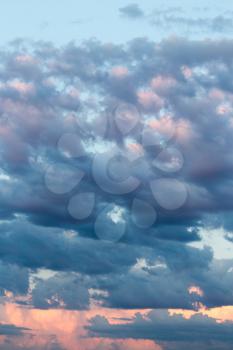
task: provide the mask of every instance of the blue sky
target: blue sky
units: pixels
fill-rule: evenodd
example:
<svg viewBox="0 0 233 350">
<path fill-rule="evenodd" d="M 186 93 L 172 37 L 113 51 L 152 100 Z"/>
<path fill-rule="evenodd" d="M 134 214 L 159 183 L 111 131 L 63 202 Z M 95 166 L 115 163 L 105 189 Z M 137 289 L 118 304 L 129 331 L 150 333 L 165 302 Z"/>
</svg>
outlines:
<svg viewBox="0 0 233 350">
<path fill-rule="evenodd" d="M 24 0 L 18 1 L 10 0 L 1 2 L 0 27 L 0 40 L 2 44 L 15 39 L 16 37 L 29 38 L 35 40 L 50 40 L 60 45 L 72 40 L 81 41 L 91 37 L 95 37 L 106 42 L 124 42 L 139 36 L 145 36 L 157 41 L 166 36 L 176 33 L 176 34 L 187 35 L 186 29 L 178 29 L 177 26 L 172 28 L 165 28 L 161 31 L 158 27 L 154 27 L 149 24 L 147 18 L 140 21 L 126 19 L 119 15 L 119 8 L 126 6 L 130 2 L 118 0 L 104 0 L 100 1 L 88 0 L 84 1 L 68 0 L 62 0 L 58 1 L 54 0 L 43 1 L 35 0 Z M 233 6 L 231 0 L 226 0 L 219 2 L 212 0 L 204 2 L 200 0 L 178 1 L 169 0 L 165 2 L 160 0 L 155 1 L 151 0 L 146 0 L 136 3 L 142 8 L 146 15 L 148 15 L 155 11 L 170 9 L 175 7 L 180 9 L 185 12 L 185 17 L 203 17 L 214 16 L 225 13 L 233 10 Z M 183 15 L 180 11 L 179 15 Z"/>
</svg>

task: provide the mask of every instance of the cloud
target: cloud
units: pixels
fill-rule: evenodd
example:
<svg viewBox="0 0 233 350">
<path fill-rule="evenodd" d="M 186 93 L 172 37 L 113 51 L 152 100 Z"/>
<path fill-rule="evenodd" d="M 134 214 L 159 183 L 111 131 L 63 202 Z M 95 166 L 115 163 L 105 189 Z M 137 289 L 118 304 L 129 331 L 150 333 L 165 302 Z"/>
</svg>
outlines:
<svg viewBox="0 0 233 350">
<path fill-rule="evenodd" d="M 226 34 L 228 32 L 232 32 L 233 28 L 233 22 L 231 18 L 223 15 L 219 15 L 214 17 L 190 17 L 186 15 L 170 14 L 169 12 L 161 14 L 155 12 L 151 17 L 150 23 L 154 26 L 161 28 L 161 26 L 165 30 L 171 29 L 176 30 L 180 28 L 185 28 L 191 31 L 191 32 L 195 32 L 199 33 L 204 30 L 206 32 L 218 33 L 222 33 Z"/>
<path fill-rule="evenodd" d="M 90 324 L 88 328 L 90 335 L 107 338 L 119 338 L 123 339 L 127 338 L 140 339 L 145 339 L 154 340 L 163 345 L 165 349 L 178 349 L 188 346 L 193 350 L 197 346 L 204 349 L 215 349 L 215 343 L 219 346 L 223 346 L 223 349 L 230 349 L 233 343 L 232 330 L 232 322 L 218 323 L 216 320 L 198 313 L 187 320 L 180 315 L 170 316 L 167 311 L 151 311 L 144 318 L 141 314 L 137 314 L 130 322 L 118 324 L 110 324 L 106 318 L 98 316 L 90 320 Z"/>
<path fill-rule="evenodd" d="M 138 4 L 133 3 L 121 8 L 119 8 L 119 10 L 120 14 L 131 19 L 135 19 L 144 17 L 144 13 L 142 9 L 140 8 Z"/>
<path fill-rule="evenodd" d="M 42 347 L 35 344 L 36 345 L 31 346 L 29 345 L 28 347 L 28 343 L 21 346 L 20 344 L 15 344 L 15 343 L 11 338 L 9 339 L 8 339 L 1 344 L 0 345 L 0 349 L 3 350 L 22 350 L 26 348 L 28 350 L 64 350 L 64 348 L 59 344 L 55 342 L 52 342 L 42 345 Z"/>
<path fill-rule="evenodd" d="M 37 279 L 35 288 L 33 288 L 32 295 L 32 302 L 35 307 L 41 309 L 46 309 L 61 308 L 75 310 L 86 310 L 89 306 L 89 293 L 87 288 L 85 288 L 83 283 L 77 276 L 70 274 L 70 275 L 62 273 L 64 274 L 58 274 L 46 280 Z"/>
<path fill-rule="evenodd" d="M 21 327 L 16 327 L 15 325 L 5 324 L 0 324 L 0 335 L 3 336 L 19 336 L 23 334 L 23 332 L 28 331 L 29 331 L 29 329 Z"/>
<path fill-rule="evenodd" d="M 18 295 L 26 294 L 28 290 L 29 286 L 29 271 L 16 265 L 4 264 L 6 263 L 1 262 L 0 265 L 0 277 L 1 275 L 0 285 L 1 293 L 3 296 L 8 292 Z"/>
<path fill-rule="evenodd" d="M 232 260 L 216 260 L 211 248 L 203 246 L 203 227 L 217 230 L 224 226 L 226 243 L 231 245 L 232 180 L 233 161 L 232 154 L 232 51 L 232 40 L 213 40 L 203 41 L 171 38 L 156 44 L 150 40 L 136 39 L 125 45 L 106 44 L 92 40 L 76 46 L 73 42 L 61 49 L 45 43 L 31 43 L 28 49 L 21 49 L 20 44 L 1 53 L 0 122 L 0 211 L 1 215 L 0 230 L 0 286 L 14 302 L 43 309 L 56 308 L 86 310 L 93 301 L 112 308 L 136 309 L 149 308 L 178 308 L 197 309 L 202 304 L 208 307 L 232 305 Z M 33 286 L 30 281 L 39 268 L 55 272 L 51 278 L 38 278 Z M 203 290 L 203 296 L 188 292 L 191 285 Z M 198 249 L 190 245 L 199 242 Z"/>
<path fill-rule="evenodd" d="M 207 34 L 212 33 L 212 35 L 227 37 L 232 32 L 233 28 L 233 22 L 230 14 L 220 10 L 218 15 L 211 14 L 207 16 L 206 13 L 206 8 L 193 8 L 191 17 L 185 8 L 173 6 L 175 7 L 155 8 L 147 14 L 140 8 L 138 4 L 133 3 L 119 9 L 120 14 L 128 19 L 135 20 L 146 19 L 149 25 L 154 27 L 161 32 L 172 34 L 181 35 L 185 32 L 186 37 L 200 36 L 203 32 Z"/>
</svg>

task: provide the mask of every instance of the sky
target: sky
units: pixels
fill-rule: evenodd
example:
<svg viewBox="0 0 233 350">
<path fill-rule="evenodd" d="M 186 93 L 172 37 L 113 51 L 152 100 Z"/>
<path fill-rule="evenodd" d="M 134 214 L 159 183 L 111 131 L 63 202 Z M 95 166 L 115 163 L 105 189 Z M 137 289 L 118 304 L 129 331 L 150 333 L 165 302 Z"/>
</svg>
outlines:
<svg viewBox="0 0 233 350">
<path fill-rule="evenodd" d="M 230 1 L 151 1 L 64 1 L 11 0 L 0 3 L 0 303 L 0 350 L 184 350 L 230 350 L 233 346 L 233 155 L 233 85 L 232 81 L 233 65 L 233 6 Z"/>
<path fill-rule="evenodd" d="M 63 45 L 73 40 L 79 43 L 93 37 L 105 42 L 114 42 L 121 43 L 139 37 L 148 37 L 153 40 L 157 41 L 169 35 L 177 34 L 183 36 L 191 35 L 200 36 L 230 36 L 232 29 L 232 22 L 224 25 L 220 18 L 221 23 L 218 29 L 211 30 L 211 24 L 208 22 L 218 17 L 229 18 L 231 22 L 232 12 L 232 4 L 231 0 L 225 0 L 218 2 L 211 0 L 191 0 L 187 1 L 181 0 L 168 0 L 165 2 L 162 0 L 146 0 L 136 3 L 140 8 L 141 12 L 141 16 L 124 16 L 124 11 L 119 10 L 132 4 L 124 0 L 103 0 L 99 2 L 91 0 L 82 1 L 74 0 L 62 0 L 58 1 L 54 0 L 43 1 L 35 0 L 22 0 L 18 1 L 11 0 L 1 2 L 0 27 L 0 34 L 1 46 L 18 38 L 26 38 L 34 40 L 40 40 L 51 41 L 59 45 Z M 161 18 L 161 11 L 167 19 L 163 26 L 155 22 L 159 15 Z M 204 21 L 201 26 L 196 22 L 191 23 L 195 19 Z M 182 18 L 190 21 L 188 25 Z"/>
</svg>

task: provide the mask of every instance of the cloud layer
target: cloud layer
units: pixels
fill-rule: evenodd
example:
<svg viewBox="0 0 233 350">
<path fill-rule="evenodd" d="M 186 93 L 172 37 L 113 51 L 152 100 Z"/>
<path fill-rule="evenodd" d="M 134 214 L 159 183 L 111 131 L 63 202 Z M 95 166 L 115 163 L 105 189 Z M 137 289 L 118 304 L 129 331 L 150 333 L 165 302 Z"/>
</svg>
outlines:
<svg viewBox="0 0 233 350">
<path fill-rule="evenodd" d="M 180 38 L 170 38 L 159 43 L 137 38 L 125 45 L 104 44 L 94 40 L 78 45 L 71 43 L 61 49 L 45 42 L 29 43 L 19 41 L 0 52 L 0 205 L 0 286 L 3 303 L 12 302 L 27 308 L 49 309 L 86 310 L 94 305 L 125 310 L 176 308 L 194 310 L 233 305 L 233 259 L 216 258 L 211 247 L 195 245 L 202 242 L 204 230 L 221 230 L 225 244 L 232 247 L 232 180 L 233 160 L 232 156 L 233 108 L 232 64 L 233 40 L 191 41 Z M 161 311 L 167 325 L 164 339 L 160 339 L 160 325 L 152 311 L 150 321 L 138 318 L 132 321 L 130 325 L 112 326 L 105 319 L 94 319 L 91 331 L 101 336 L 125 338 L 133 338 L 134 325 L 142 327 L 142 339 L 166 341 L 174 322 L 188 330 L 183 336 L 182 342 L 192 341 L 189 329 L 200 323 L 216 336 L 216 342 L 233 345 L 230 335 L 231 324 L 219 325 L 208 317 L 197 316 L 187 321 L 179 317 L 173 318 Z M 135 17 L 143 15 L 136 6 L 127 7 L 128 15 Z M 179 329 L 174 331 L 172 342 L 176 340 Z M 203 334 L 202 343 L 211 340 Z M 153 333 L 147 323 L 153 322 Z"/>
</svg>

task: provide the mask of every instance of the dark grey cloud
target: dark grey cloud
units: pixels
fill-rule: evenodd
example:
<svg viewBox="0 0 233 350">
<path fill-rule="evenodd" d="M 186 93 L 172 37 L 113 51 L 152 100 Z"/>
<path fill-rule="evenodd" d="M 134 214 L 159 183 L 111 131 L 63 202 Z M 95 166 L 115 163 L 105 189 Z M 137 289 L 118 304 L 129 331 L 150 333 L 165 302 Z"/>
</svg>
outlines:
<svg viewBox="0 0 233 350">
<path fill-rule="evenodd" d="M 120 14 L 125 16 L 131 19 L 135 19 L 144 17 L 144 11 L 140 8 L 138 4 L 134 3 L 133 3 L 123 7 L 119 8 L 119 10 Z"/>
<path fill-rule="evenodd" d="M 232 260 L 225 263 L 212 262 L 212 252 L 208 249 L 200 250 L 191 247 L 187 247 L 181 243 L 165 241 L 148 237 L 148 242 L 143 241 L 114 244 L 91 239 L 78 237 L 76 233 L 57 229 L 38 227 L 31 224 L 22 224 L 14 222 L 12 227 L 1 227 L 6 233 L 1 235 L 1 246 L 0 250 L 1 258 L 4 262 L 19 265 L 18 272 L 16 276 L 8 275 L 13 279 L 10 286 L 3 278 L 2 283 L 5 289 L 17 294 L 27 294 L 27 284 L 20 290 L 22 282 L 20 275 L 25 268 L 35 271 L 42 268 L 61 271 L 58 275 L 45 280 L 36 279 L 30 298 L 25 303 L 41 309 L 52 308 L 85 309 L 89 308 L 89 287 L 105 292 L 100 297 L 97 293 L 94 298 L 101 301 L 108 307 L 135 309 L 157 307 L 164 308 L 173 307 L 195 309 L 200 302 L 209 307 L 225 305 L 231 305 L 233 300 L 232 289 L 232 272 L 229 271 L 232 265 Z M 204 296 L 200 297 L 191 295 L 188 290 L 191 285 L 197 285 L 203 290 Z M 83 277 L 76 276 L 72 271 L 80 273 Z M 131 295 L 128 290 L 138 291 Z M 17 303 L 22 303 L 21 299 L 16 299 Z M 171 284 L 175 288 L 170 288 Z"/>
<path fill-rule="evenodd" d="M 108 296 L 104 298 L 104 303 L 108 306 L 118 308 L 144 309 L 149 308 L 177 308 L 194 309 L 199 308 L 201 303 L 210 308 L 225 305 L 232 305 L 233 296 L 232 289 L 232 273 L 231 268 L 233 260 L 224 262 L 215 261 L 204 268 L 198 267 L 197 262 L 193 266 L 186 269 L 182 268 L 181 269 L 169 267 L 165 259 L 159 258 L 155 261 L 153 265 L 148 262 L 141 262 L 142 266 L 139 265 L 126 274 L 112 280 L 103 281 L 99 280 L 98 286 L 109 292 Z M 203 291 L 201 295 L 190 293 L 190 286 L 197 286 Z M 218 281 L 222 277 L 221 288 Z M 203 256 L 198 258 L 204 258 Z"/>
<path fill-rule="evenodd" d="M 31 346 L 30 346 L 28 342 L 27 346 L 27 349 L 30 350 L 65 350 L 58 342 L 58 341 L 54 339 L 54 336 L 53 339 L 49 339 L 49 342 L 41 346 L 36 344 Z M 25 344 L 21 345 L 22 344 L 17 344 L 11 337 L 7 337 L 0 345 L 0 349 L 3 350 L 21 350 L 25 349 Z"/>
<path fill-rule="evenodd" d="M 167 311 L 161 311 L 160 310 L 149 312 L 145 318 L 140 314 L 138 314 L 129 322 L 121 324 L 110 324 L 106 318 L 97 316 L 91 320 L 88 328 L 90 335 L 107 338 L 119 338 L 123 339 L 127 338 L 140 339 L 150 339 L 162 344 L 165 349 L 183 349 L 183 346 L 187 346 L 194 350 L 197 347 L 203 349 L 217 349 L 216 345 L 224 349 L 230 349 L 233 343 L 232 330 L 233 325 L 232 322 L 218 323 L 216 320 L 198 313 L 187 320 L 180 315 L 176 315 L 170 316 Z"/>
<path fill-rule="evenodd" d="M 88 309 L 89 305 L 89 293 L 82 280 L 76 276 L 71 274 L 66 274 L 58 274 L 46 280 L 37 279 L 35 287 L 32 292 L 32 302 L 34 307 L 41 309 L 46 309 L 61 308 L 75 310 L 83 310 Z"/>
<path fill-rule="evenodd" d="M 6 263 L 1 262 L 0 265 L 0 277 L 1 275 L 0 286 L 1 294 L 4 295 L 5 291 L 9 291 L 17 295 L 18 294 L 19 295 L 26 294 L 28 290 L 29 286 L 29 273 L 28 269 L 22 268 L 16 265 L 4 264 Z"/>
<path fill-rule="evenodd" d="M 25 331 L 29 331 L 29 329 L 28 328 L 18 327 L 14 325 L 6 324 L 0 324 L 0 335 L 11 336 L 18 336 L 22 335 Z"/>
</svg>

